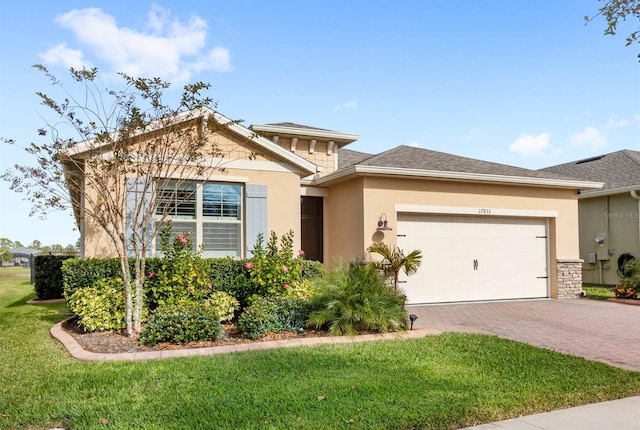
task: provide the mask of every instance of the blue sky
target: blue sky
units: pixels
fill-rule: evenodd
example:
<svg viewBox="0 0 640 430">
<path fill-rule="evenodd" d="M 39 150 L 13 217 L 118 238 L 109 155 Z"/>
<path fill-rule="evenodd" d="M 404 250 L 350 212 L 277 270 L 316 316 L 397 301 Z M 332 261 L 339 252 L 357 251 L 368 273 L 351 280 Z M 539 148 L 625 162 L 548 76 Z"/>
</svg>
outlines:
<svg viewBox="0 0 640 430">
<path fill-rule="evenodd" d="M 56 94 L 45 77 L 30 66 L 39 62 L 63 79 L 69 66 L 98 66 L 105 88 L 117 88 L 116 72 L 127 72 L 136 76 L 159 76 L 175 85 L 167 95 L 175 98 L 182 84 L 202 80 L 213 85 L 211 92 L 220 112 L 247 125 L 287 121 L 361 135 L 349 148 L 374 154 L 404 144 L 485 160 L 534 169 L 622 149 L 639 149 L 640 119 L 639 46 L 625 47 L 625 36 L 639 26 L 634 22 L 622 24 L 617 36 L 604 36 L 605 21 L 597 20 L 585 26 L 584 15 L 593 15 L 601 4 L 597 0 L 519 1 L 487 0 L 422 0 L 226 1 L 54 1 L 36 0 L 3 4 L 0 40 L 3 61 L 0 67 L 0 136 L 17 139 L 17 146 L 0 145 L 0 171 L 29 161 L 21 148 L 38 139 L 36 131 L 50 115 L 35 95 L 36 90 Z M 37 238 L 43 245 L 75 243 L 78 236 L 70 213 L 52 214 L 45 220 L 28 216 L 30 205 L 0 181 L 0 236 L 28 244 Z"/>
</svg>

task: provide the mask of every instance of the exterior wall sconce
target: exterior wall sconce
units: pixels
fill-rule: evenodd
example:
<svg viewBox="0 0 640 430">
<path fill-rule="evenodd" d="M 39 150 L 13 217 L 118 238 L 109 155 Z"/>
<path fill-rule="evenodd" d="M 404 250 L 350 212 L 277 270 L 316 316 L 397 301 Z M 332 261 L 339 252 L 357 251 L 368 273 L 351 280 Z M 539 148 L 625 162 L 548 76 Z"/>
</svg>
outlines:
<svg viewBox="0 0 640 430">
<path fill-rule="evenodd" d="M 387 218 L 386 213 L 382 213 L 380 217 L 379 218 L 377 225 L 377 231 L 390 231 L 393 229 L 388 226 L 388 222 Z"/>
</svg>

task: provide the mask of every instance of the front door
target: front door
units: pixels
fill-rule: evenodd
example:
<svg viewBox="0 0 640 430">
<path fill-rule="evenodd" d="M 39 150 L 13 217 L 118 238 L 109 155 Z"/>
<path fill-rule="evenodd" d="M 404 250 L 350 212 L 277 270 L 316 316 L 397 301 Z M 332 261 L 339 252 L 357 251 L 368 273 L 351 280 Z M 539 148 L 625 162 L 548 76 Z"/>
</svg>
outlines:
<svg viewBox="0 0 640 430">
<path fill-rule="evenodd" d="M 301 243 L 302 249 L 305 253 L 305 259 L 312 260 L 323 262 L 323 197 L 302 196 L 301 199 Z"/>
</svg>

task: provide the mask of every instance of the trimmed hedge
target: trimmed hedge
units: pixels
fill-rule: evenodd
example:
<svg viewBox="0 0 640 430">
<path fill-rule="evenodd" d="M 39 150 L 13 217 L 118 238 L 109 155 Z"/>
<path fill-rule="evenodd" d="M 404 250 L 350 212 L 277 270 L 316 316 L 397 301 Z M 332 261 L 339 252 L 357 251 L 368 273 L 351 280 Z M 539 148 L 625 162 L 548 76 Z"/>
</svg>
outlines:
<svg viewBox="0 0 640 430">
<path fill-rule="evenodd" d="M 64 281 L 61 269 L 64 261 L 74 258 L 73 256 L 57 255 L 49 255 L 43 254 L 35 256 L 33 261 L 34 281 L 34 287 L 36 295 L 38 299 L 58 299 L 64 297 Z"/>
<path fill-rule="evenodd" d="M 121 270 L 119 258 L 105 258 L 103 259 L 93 258 L 87 259 L 72 259 L 64 262 L 62 266 L 62 274 L 64 281 L 64 296 L 67 300 L 76 290 L 93 286 L 97 282 L 105 278 L 112 278 L 121 277 Z M 146 272 L 156 271 L 161 264 L 161 258 L 147 258 L 145 264 Z M 132 279 L 135 275 L 134 266 L 135 259 L 130 259 L 129 263 Z"/>
<path fill-rule="evenodd" d="M 64 281 L 64 297 L 69 298 L 77 289 L 89 287 L 104 278 L 121 277 L 120 260 L 116 258 L 109 258 L 103 259 L 91 258 L 89 259 L 72 259 L 64 262 L 62 269 L 62 274 Z M 246 275 L 245 261 L 228 258 L 212 258 L 204 260 L 205 268 L 214 290 L 228 293 L 242 302 L 253 293 L 241 290 L 234 280 L 240 275 Z M 152 272 L 159 272 L 163 262 L 162 258 L 153 257 L 146 259 L 145 270 L 147 275 Z M 130 259 L 130 264 L 132 279 L 134 276 L 134 259 Z"/>
<path fill-rule="evenodd" d="M 90 287 L 102 279 L 107 278 L 121 277 L 120 260 L 116 258 L 99 259 L 95 258 L 83 259 L 72 258 L 64 261 L 61 271 L 64 282 L 64 296 L 67 300 L 76 290 Z M 240 303 L 241 308 L 247 306 L 250 297 L 257 293 L 249 282 L 237 282 L 238 277 L 247 279 L 249 275 L 245 265 L 250 260 L 237 260 L 229 258 L 213 258 L 203 259 L 206 273 L 210 280 L 213 290 L 225 292 L 236 298 Z M 320 263 L 314 261 L 302 260 L 302 280 L 321 276 L 325 267 Z M 161 269 L 164 259 L 157 257 L 146 258 L 145 269 L 147 277 L 150 272 L 158 273 Z M 134 278 L 134 258 L 129 260 L 132 279 Z"/>
</svg>

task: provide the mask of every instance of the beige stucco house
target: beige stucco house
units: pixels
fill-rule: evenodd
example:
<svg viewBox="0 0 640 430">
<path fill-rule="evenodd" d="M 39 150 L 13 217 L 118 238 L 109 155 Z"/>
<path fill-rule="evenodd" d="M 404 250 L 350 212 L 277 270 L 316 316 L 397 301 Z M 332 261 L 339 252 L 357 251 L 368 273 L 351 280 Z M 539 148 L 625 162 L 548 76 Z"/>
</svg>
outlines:
<svg viewBox="0 0 640 430">
<path fill-rule="evenodd" d="M 550 297 L 559 298 L 580 296 L 582 283 L 578 231 L 578 190 L 597 190 L 602 184 L 598 183 L 406 146 L 399 146 L 379 154 L 368 154 L 344 148 L 358 139 L 358 135 L 287 123 L 245 126 L 234 124 L 216 135 L 215 142 L 229 154 L 224 163 L 226 172 L 202 182 L 194 181 L 197 199 L 193 208 L 173 220 L 174 227 L 192 231 L 197 244 L 204 246 L 204 256 L 249 257 L 257 235 L 273 231 L 279 235 L 293 229 L 297 246 L 305 251 L 307 257 L 332 265 L 335 261 L 367 258 L 366 248 L 377 240 L 397 245 L 406 251 L 421 249 L 424 262 L 416 275 L 402 280 L 409 304 Z M 83 224 L 83 216 L 78 216 L 85 256 L 104 256 L 110 253 L 100 229 Z M 209 112 L 223 122 L 229 120 L 218 113 Z M 208 219 L 205 214 L 219 210 L 218 216 Z M 246 153 L 256 154 L 255 159 L 247 159 Z"/>
<path fill-rule="evenodd" d="M 621 266 L 630 258 L 640 258 L 640 152 L 628 150 L 619 151 L 546 168 L 541 171 L 577 178 L 581 180 L 603 182 L 604 186 L 600 189 L 582 189 L 578 197 L 580 249 L 580 256 L 583 260 L 583 279 L 585 283 L 612 285 L 617 284 L 621 277 Z"/>
</svg>

